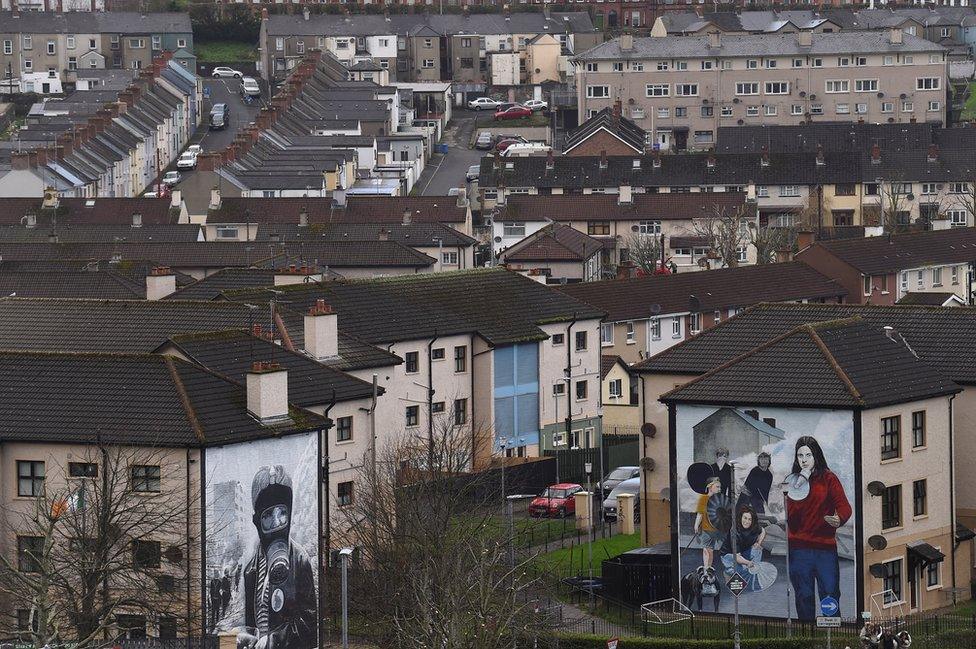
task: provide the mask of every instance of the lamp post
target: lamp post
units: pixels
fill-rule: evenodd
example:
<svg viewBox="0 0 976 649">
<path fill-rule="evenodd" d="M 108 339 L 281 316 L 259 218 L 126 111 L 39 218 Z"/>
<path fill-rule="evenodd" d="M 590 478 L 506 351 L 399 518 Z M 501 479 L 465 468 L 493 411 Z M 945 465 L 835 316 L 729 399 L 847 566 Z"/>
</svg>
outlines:
<svg viewBox="0 0 976 649">
<path fill-rule="evenodd" d="M 735 463 L 729 461 L 730 473 L 730 504 L 732 509 L 733 519 L 730 533 L 732 556 L 733 574 L 737 574 L 738 568 L 738 564 L 736 559 L 738 551 L 737 527 L 739 523 L 735 505 L 736 500 L 735 485 Z M 740 649 L 741 645 L 741 637 L 739 623 L 739 598 L 737 594 L 734 598 L 734 624 L 733 641 L 734 649 Z M 754 526 L 758 521 L 753 521 Z"/>
<path fill-rule="evenodd" d="M 591 488 L 591 483 L 592 463 L 587 461 L 584 465 L 585 472 L 587 476 L 587 488 L 588 544 L 589 565 L 588 578 L 589 602 L 591 613 L 594 608 L 593 560 L 592 558 L 593 528 L 592 512 L 593 494 Z"/>
<path fill-rule="evenodd" d="M 339 554 L 341 563 L 341 597 L 342 619 L 342 649 L 348 649 L 349 645 L 348 636 L 348 562 L 353 552 L 353 548 L 346 547 L 339 550 Z"/>
<path fill-rule="evenodd" d="M 788 529 L 787 502 L 789 490 L 788 478 L 782 483 L 783 505 L 784 510 L 783 517 L 784 540 L 786 544 L 786 561 L 787 611 L 787 633 L 788 637 L 792 637 L 792 592 L 790 574 L 790 555 L 789 550 Z"/>
<path fill-rule="evenodd" d="M 438 266 L 443 272 L 443 238 L 439 236 L 434 236 L 431 240 L 437 243 L 438 247 Z"/>
</svg>

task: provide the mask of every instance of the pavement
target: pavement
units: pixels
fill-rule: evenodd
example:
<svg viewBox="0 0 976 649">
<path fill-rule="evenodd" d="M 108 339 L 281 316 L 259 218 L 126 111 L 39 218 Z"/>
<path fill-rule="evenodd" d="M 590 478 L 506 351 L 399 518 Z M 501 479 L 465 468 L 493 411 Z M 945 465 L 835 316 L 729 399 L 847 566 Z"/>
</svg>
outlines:
<svg viewBox="0 0 976 649">
<path fill-rule="evenodd" d="M 427 196 L 446 196 L 451 188 L 469 186 L 465 179 L 465 174 L 470 166 L 479 164 L 484 152 L 473 149 L 472 142 L 474 135 L 475 123 L 479 112 L 455 108 L 452 115 L 452 119 L 445 131 L 441 142 L 448 145 L 448 154 L 433 154 L 416 185 L 418 193 Z"/>
</svg>

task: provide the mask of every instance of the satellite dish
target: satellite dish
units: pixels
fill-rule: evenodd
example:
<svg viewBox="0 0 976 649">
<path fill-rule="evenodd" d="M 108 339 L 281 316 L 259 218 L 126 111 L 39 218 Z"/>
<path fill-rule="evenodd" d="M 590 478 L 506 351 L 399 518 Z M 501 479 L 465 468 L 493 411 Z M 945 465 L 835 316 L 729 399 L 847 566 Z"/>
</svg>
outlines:
<svg viewBox="0 0 976 649">
<path fill-rule="evenodd" d="M 869 569 L 869 573 L 875 578 L 882 579 L 887 576 L 887 571 L 884 565 L 880 563 L 875 563 L 870 565 Z"/>
<path fill-rule="evenodd" d="M 794 473 L 787 476 L 783 483 L 787 493 L 788 498 L 795 501 L 800 501 L 805 499 L 809 493 L 810 489 L 810 485 L 808 479 L 801 474 Z"/>
<path fill-rule="evenodd" d="M 887 546 L 887 542 L 886 538 L 880 535 L 872 535 L 867 540 L 868 544 L 872 549 L 877 551 L 884 550 Z"/>
<path fill-rule="evenodd" d="M 652 471 L 655 469 L 656 463 L 654 459 L 650 457 L 641 458 L 640 463 L 642 468 L 647 471 Z"/>
<path fill-rule="evenodd" d="M 639 226 L 636 224 L 635 224 L 631 226 L 631 228 L 632 232 L 636 232 L 635 233 L 639 231 Z"/>
<path fill-rule="evenodd" d="M 670 500 L 670 487 L 665 487 L 660 490 L 660 497 L 662 501 L 669 502 Z"/>
<path fill-rule="evenodd" d="M 494 237 L 494 242 L 497 243 L 501 243 L 502 241 L 502 237 L 498 236 Z"/>
<path fill-rule="evenodd" d="M 886 486 L 883 482 L 879 481 L 872 481 L 867 484 L 867 490 L 871 496 L 880 497 L 884 492 Z"/>
<path fill-rule="evenodd" d="M 709 521 L 715 529 L 722 533 L 726 533 L 731 529 L 733 520 L 731 498 L 724 494 L 719 493 L 709 497 L 706 507 L 706 514 Z"/>
<path fill-rule="evenodd" d="M 641 433 L 646 437 L 654 438 L 656 435 L 656 427 L 653 423 L 647 422 L 641 425 Z"/>
<path fill-rule="evenodd" d="M 660 314 L 662 310 L 662 308 L 660 304 L 655 303 L 650 306 L 650 310 L 651 314 L 656 315 Z"/>
</svg>

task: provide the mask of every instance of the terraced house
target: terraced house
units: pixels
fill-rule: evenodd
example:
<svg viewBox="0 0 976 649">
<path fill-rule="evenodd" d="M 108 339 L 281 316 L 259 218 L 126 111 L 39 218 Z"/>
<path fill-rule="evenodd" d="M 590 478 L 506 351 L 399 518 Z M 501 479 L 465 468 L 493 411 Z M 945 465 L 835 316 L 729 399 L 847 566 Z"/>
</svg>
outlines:
<svg viewBox="0 0 976 649">
<path fill-rule="evenodd" d="M 947 62 L 945 48 L 895 28 L 885 31 L 825 33 L 708 35 L 640 38 L 625 35 L 583 53 L 573 59 L 578 71 L 577 92 L 581 116 L 590 116 L 621 99 L 626 107 L 626 116 L 653 135 L 661 149 L 706 149 L 714 145 L 717 128 L 728 125 L 762 124 L 769 125 L 827 121 L 907 122 L 946 120 Z"/>
</svg>

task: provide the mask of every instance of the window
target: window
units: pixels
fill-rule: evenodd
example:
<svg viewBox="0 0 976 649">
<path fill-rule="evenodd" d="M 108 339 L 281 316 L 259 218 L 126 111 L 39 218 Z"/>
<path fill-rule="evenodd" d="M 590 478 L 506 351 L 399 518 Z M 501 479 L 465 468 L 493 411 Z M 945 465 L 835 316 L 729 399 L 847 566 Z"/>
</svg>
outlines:
<svg viewBox="0 0 976 649">
<path fill-rule="evenodd" d="M 675 84 L 675 96 L 698 96 L 699 89 L 698 84 Z"/>
<path fill-rule="evenodd" d="M 465 346 L 455 346 L 454 351 L 455 373 L 462 373 L 466 371 L 467 347 Z"/>
<path fill-rule="evenodd" d="M 432 48 L 433 46 L 433 39 L 431 38 L 425 38 L 424 40 L 424 44 L 423 44 L 425 48 Z"/>
<path fill-rule="evenodd" d="M 793 185 L 784 185 L 779 188 L 779 197 L 798 197 L 800 194 L 799 190 L 799 186 Z"/>
<path fill-rule="evenodd" d="M 298 41 L 296 44 L 296 53 L 299 54 L 304 54 L 305 52 L 305 45 L 304 41 Z"/>
<path fill-rule="evenodd" d="M 700 113 L 701 117 L 712 117 L 714 113 L 714 106 L 700 106 Z"/>
<path fill-rule="evenodd" d="M 608 386 L 609 396 L 610 399 L 618 399 L 622 397 L 622 379 L 614 379 L 609 382 Z"/>
<path fill-rule="evenodd" d="M 74 478 L 96 478 L 98 475 L 98 465 L 94 463 L 73 462 L 69 462 L 69 477 Z"/>
<path fill-rule="evenodd" d="M 951 283 L 954 285 L 958 285 L 959 281 L 959 274 L 958 267 L 953 266 L 951 269 Z M 963 220 L 963 225 L 965 225 L 965 216 Z M 954 221 L 953 225 L 956 225 Z"/>
<path fill-rule="evenodd" d="M 624 68 L 623 62 L 622 62 L 617 61 L 612 63 L 612 71 L 615 72 L 623 72 Z"/>
<path fill-rule="evenodd" d="M 626 336 L 626 340 L 627 344 L 632 344 L 636 342 L 636 336 L 635 325 L 633 321 L 625 323 Z"/>
<path fill-rule="evenodd" d="M 855 92 L 877 92 L 878 88 L 878 79 L 857 79 L 855 82 Z"/>
<path fill-rule="evenodd" d="M 882 425 L 881 440 L 881 460 L 893 459 L 900 457 L 900 416 L 885 417 L 881 421 Z"/>
<path fill-rule="evenodd" d="M 32 35 L 23 35 L 23 49 L 28 50 L 32 49 Z"/>
<path fill-rule="evenodd" d="M 161 36 L 157 35 L 153 35 L 151 38 L 151 45 L 153 50 L 161 50 L 162 46 L 161 45 Z"/>
<path fill-rule="evenodd" d="M 846 57 L 838 57 L 838 67 L 846 67 L 850 65 L 850 58 L 845 56 Z"/>
<path fill-rule="evenodd" d="M 941 562 L 934 562 L 928 564 L 926 567 L 926 584 L 928 588 L 934 588 L 939 587 L 941 583 L 940 568 Z"/>
<path fill-rule="evenodd" d="M 180 48 L 186 48 L 187 46 L 187 40 L 183 38 L 181 38 L 177 40 L 177 47 Z"/>
<path fill-rule="evenodd" d="M 441 256 L 442 265 L 458 265 L 458 252 L 443 252 Z"/>
<path fill-rule="evenodd" d="M 78 68 L 77 57 L 71 55 L 68 59 L 68 70 L 77 70 Z"/>
<path fill-rule="evenodd" d="M 777 67 L 777 60 L 775 59 L 766 59 L 765 62 L 765 67 L 768 69 L 773 69 Z"/>
<path fill-rule="evenodd" d="M 674 69 L 680 71 L 687 70 L 688 66 L 687 61 L 676 61 L 674 67 Z"/>
<path fill-rule="evenodd" d="M 941 110 L 941 103 L 938 101 L 929 101 L 927 105 L 927 110 L 930 112 L 935 112 Z"/>
<path fill-rule="evenodd" d="M 867 65 L 867 58 L 862 56 L 859 56 L 854 58 L 854 65 L 862 67 Z"/>
<path fill-rule="evenodd" d="M 405 372 L 409 374 L 412 373 L 417 373 L 419 370 L 419 352 L 415 351 L 405 353 Z"/>
<path fill-rule="evenodd" d="M 445 357 L 445 351 L 443 347 L 438 348 L 433 348 L 431 351 L 431 360 L 443 360 Z"/>
<path fill-rule="evenodd" d="M 765 94 L 782 95 L 789 94 L 790 90 L 790 84 L 787 82 L 781 81 L 765 82 Z"/>
<path fill-rule="evenodd" d="M 760 185 L 757 188 L 757 197 L 769 197 L 769 191 L 768 186 Z"/>
<path fill-rule="evenodd" d="M 814 58 L 811 62 L 811 66 L 817 68 L 823 67 L 823 59 L 821 58 Z"/>
<path fill-rule="evenodd" d="M 419 406 L 416 405 L 406 406 L 406 427 L 414 427 L 419 425 Z"/>
<path fill-rule="evenodd" d="M 933 286 L 942 286 L 942 267 L 937 267 L 932 269 L 933 279 Z"/>
<path fill-rule="evenodd" d="M 736 82 L 735 95 L 759 95 L 759 82 Z"/>
<path fill-rule="evenodd" d="M 849 104 L 845 103 L 837 103 L 835 109 L 837 114 L 850 114 L 850 108 Z"/>
<path fill-rule="evenodd" d="M 701 70 L 712 70 L 714 65 L 714 61 L 710 60 L 702 60 L 701 63 Z"/>
<path fill-rule="evenodd" d="M 681 335 L 681 323 L 679 318 L 675 317 L 676 318 L 672 318 L 672 338 L 679 338 Z"/>
<path fill-rule="evenodd" d="M 564 344 L 565 334 L 560 333 L 558 334 L 552 334 L 552 342 L 553 346 L 558 346 Z"/>
<path fill-rule="evenodd" d="M 689 323 L 690 333 L 694 335 L 700 332 L 702 328 L 702 313 L 693 313 L 689 315 Z"/>
<path fill-rule="evenodd" d="M 916 88 L 918 91 L 939 90 L 941 86 L 941 77 L 923 77 L 916 79 Z"/>
<path fill-rule="evenodd" d="M 239 230 L 235 227 L 230 227 L 225 226 L 221 227 L 216 227 L 216 237 L 219 239 L 232 239 L 236 240 L 239 236 Z"/>
<path fill-rule="evenodd" d="M 657 71 L 668 71 L 669 67 L 669 66 L 668 62 L 664 61 L 658 61 L 656 65 Z"/>
<path fill-rule="evenodd" d="M 18 496 L 25 497 L 38 497 L 43 495 L 45 476 L 45 463 L 42 461 L 17 461 L 18 489 Z"/>
<path fill-rule="evenodd" d="M 521 237 L 525 237 L 525 223 L 517 222 L 510 223 L 503 223 L 503 236 L 510 237 L 516 236 Z"/>
<path fill-rule="evenodd" d="M 427 69 L 432 69 L 435 67 L 434 64 L 434 60 L 432 59 L 424 59 L 422 62 L 422 68 Z"/>
<path fill-rule="evenodd" d="M 576 381 L 575 387 L 576 399 L 579 400 L 583 400 L 587 399 L 588 386 L 588 382 L 586 380 Z"/>
<path fill-rule="evenodd" d="M 810 115 L 823 115 L 823 105 L 818 103 L 816 104 L 810 104 Z"/>
<path fill-rule="evenodd" d="M 778 109 L 776 105 L 765 105 L 764 110 L 764 114 L 767 116 L 776 116 L 778 112 Z"/>
<path fill-rule="evenodd" d="M 466 423 L 467 401 L 466 399 L 455 399 L 454 404 L 454 425 L 462 425 Z"/>
<path fill-rule="evenodd" d="M 844 93 L 849 92 L 849 80 L 827 80 L 825 83 L 825 93 Z"/>
<path fill-rule="evenodd" d="M 687 107 L 675 107 L 674 111 L 674 115 L 676 118 L 687 117 L 688 113 L 687 112 Z"/>
<path fill-rule="evenodd" d="M 901 526 L 902 522 L 901 504 L 902 492 L 901 485 L 893 485 L 885 488 L 882 497 L 882 529 L 889 529 Z"/>
<path fill-rule="evenodd" d="M 145 48 L 145 39 L 139 38 L 132 38 L 128 40 L 129 48 L 132 49 L 141 49 Z"/>
<path fill-rule="evenodd" d="M 870 296 L 872 293 L 872 277 L 865 275 L 863 278 L 863 294 L 866 296 Z"/>
<path fill-rule="evenodd" d="M 12 55 L 12 40 L 3 40 L 3 53 L 6 55 Z"/>
<path fill-rule="evenodd" d="M 792 67 L 794 68 L 798 68 L 803 67 L 803 59 L 801 58 L 796 58 L 792 59 Z"/>
<path fill-rule="evenodd" d="M 902 112 L 914 112 L 913 102 L 911 101 L 902 101 L 901 108 Z"/>
<path fill-rule="evenodd" d="M 883 578 L 884 604 L 889 605 L 902 601 L 902 559 L 898 559 L 883 563 L 885 569 L 885 577 Z"/>
<path fill-rule="evenodd" d="M 346 507 L 353 504 L 354 485 L 352 481 L 345 482 L 337 483 L 337 503 L 339 507 Z"/>
<path fill-rule="evenodd" d="M 657 108 L 657 118 L 670 118 L 670 108 Z"/>
<path fill-rule="evenodd" d="M 746 61 L 746 68 L 749 69 L 757 69 L 758 67 L 758 61 L 753 59 L 750 59 Z"/>
<path fill-rule="evenodd" d="M 724 118 L 729 118 L 733 117 L 733 110 L 732 106 L 725 105 L 721 107 L 721 112 L 720 116 Z"/>
<path fill-rule="evenodd" d="M 553 395 L 560 395 L 565 394 L 565 383 L 561 381 L 553 384 Z"/>
<path fill-rule="evenodd" d="M 587 233 L 590 235 L 610 235 L 610 221 L 591 221 L 587 223 Z"/>
<path fill-rule="evenodd" d="M 913 481 L 913 516 L 918 517 L 927 515 L 927 481 L 924 479 Z"/>
<path fill-rule="evenodd" d="M 348 442 L 353 440 L 353 418 L 350 416 L 336 418 L 336 442 Z"/>
<path fill-rule="evenodd" d="M 644 70 L 644 64 L 641 62 L 632 62 L 631 65 L 631 69 L 636 72 L 643 72 Z"/>
<path fill-rule="evenodd" d="M 589 72 L 598 72 L 598 63 L 593 62 L 589 62 L 587 63 L 586 64 L 586 71 Z"/>
<path fill-rule="evenodd" d="M 17 536 L 18 558 L 18 570 L 22 572 L 34 573 L 41 572 L 41 562 L 44 552 L 44 537 L 34 536 Z"/>
<path fill-rule="evenodd" d="M 610 98 L 609 86 L 603 86 L 586 86 L 586 98 Z"/>
<path fill-rule="evenodd" d="M 613 346 L 613 323 L 602 323 L 601 326 L 601 346 Z"/>
<path fill-rule="evenodd" d="M 697 144 L 708 144 L 713 142 L 714 136 L 712 131 L 708 130 L 695 130 L 694 133 L 694 142 Z"/>
<path fill-rule="evenodd" d="M 638 221 L 638 232 L 641 234 L 661 234 L 661 221 L 657 220 L 648 221 Z"/>
<path fill-rule="evenodd" d="M 161 565 L 161 543 L 157 541 L 137 540 L 132 541 L 133 563 L 133 567 L 137 569 L 158 569 Z"/>
<path fill-rule="evenodd" d="M 644 119 L 645 115 L 644 109 L 640 107 L 631 107 L 631 117 L 634 119 Z"/>
<path fill-rule="evenodd" d="M 431 402 L 431 409 L 433 414 L 439 414 L 445 412 L 445 402 L 442 401 L 438 402 Z"/>
<path fill-rule="evenodd" d="M 158 493 L 161 489 L 161 474 L 159 465 L 133 465 L 130 470 L 133 491 L 140 493 Z"/>
<path fill-rule="evenodd" d="M 882 102 L 881 107 L 881 113 L 890 113 L 894 112 L 894 106 L 893 102 Z"/>
<path fill-rule="evenodd" d="M 749 116 L 758 116 L 759 114 L 759 106 L 748 106 L 746 111 L 746 115 Z"/>
<path fill-rule="evenodd" d="M 969 189 L 968 187 L 968 183 L 962 182 L 953 182 L 949 184 L 949 193 L 956 194 L 961 194 L 968 193 Z"/>
<path fill-rule="evenodd" d="M 33 68 L 31 59 L 24 59 L 23 64 L 24 70 L 30 72 Z"/>
<path fill-rule="evenodd" d="M 583 331 L 579 331 L 575 333 L 575 350 L 578 351 L 587 350 L 587 332 Z"/>
<path fill-rule="evenodd" d="M 651 334 L 652 340 L 661 340 L 661 323 L 659 318 L 653 318 L 650 322 Z"/>
<path fill-rule="evenodd" d="M 924 288 L 924 270 L 918 270 L 916 280 L 917 278 L 917 286 L 919 289 Z"/>
</svg>

